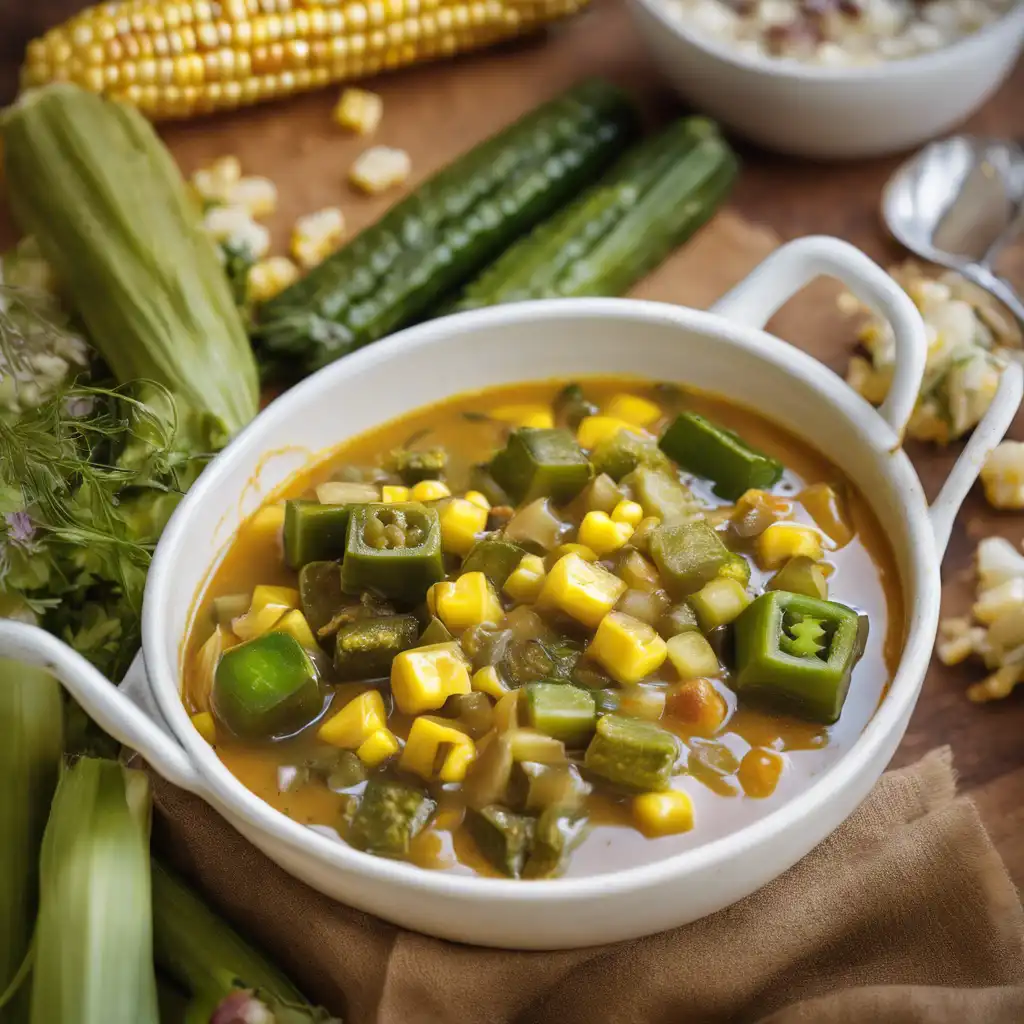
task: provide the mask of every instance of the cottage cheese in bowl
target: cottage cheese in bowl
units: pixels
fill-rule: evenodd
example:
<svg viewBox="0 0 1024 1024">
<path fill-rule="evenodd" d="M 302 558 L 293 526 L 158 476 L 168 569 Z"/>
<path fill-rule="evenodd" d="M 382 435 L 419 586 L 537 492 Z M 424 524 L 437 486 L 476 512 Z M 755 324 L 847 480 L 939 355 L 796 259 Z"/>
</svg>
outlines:
<svg viewBox="0 0 1024 1024">
<path fill-rule="evenodd" d="M 674 20 L 700 34 L 730 44 L 746 56 L 772 58 L 833 67 L 860 66 L 912 57 L 941 49 L 981 29 L 1012 9 L 1019 0 L 657 0 L 658 5 Z"/>
</svg>

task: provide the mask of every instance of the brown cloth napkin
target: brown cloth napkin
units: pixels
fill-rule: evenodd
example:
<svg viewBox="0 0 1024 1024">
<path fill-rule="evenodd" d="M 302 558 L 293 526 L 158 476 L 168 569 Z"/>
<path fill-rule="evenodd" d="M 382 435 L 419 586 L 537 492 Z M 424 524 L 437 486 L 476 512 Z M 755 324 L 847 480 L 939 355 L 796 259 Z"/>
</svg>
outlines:
<svg viewBox="0 0 1024 1024">
<path fill-rule="evenodd" d="M 970 800 L 957 795 L 949 750 L 941 748 L 909 767 L 886 774 L 854 815 L 828 839 L 774 883 L 725 911 L 685 927 L 629 943 L 576 951 L 528 953 L 478 949 L 407 932 L 325 898 L 278 869 L 202 802 L 156 779 L 158 849 L 199 886 L 240 931 L 262 945 L 308 995 L 354 1024 L 741 1024 L 868 1024 L 1021 1024 L 1024 1019 L 1024 916 L 1016 891 Z"/>
</svg>

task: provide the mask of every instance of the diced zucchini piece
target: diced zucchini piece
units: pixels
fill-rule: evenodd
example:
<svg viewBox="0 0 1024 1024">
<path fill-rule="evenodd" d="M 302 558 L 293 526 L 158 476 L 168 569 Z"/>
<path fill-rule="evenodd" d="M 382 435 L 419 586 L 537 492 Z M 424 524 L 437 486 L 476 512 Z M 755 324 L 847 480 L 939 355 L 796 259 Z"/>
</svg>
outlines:
<svg viewBox="0 0 1024 1024">
<path fill-rule="evenodd" d="M 719 577 L 736 581 L 745 587 L 749 584 L 751 576 L 751 566 L 749 561 L 741 555 L 735 552 L 730 552 L 729 558 L 719 570 Z"/>
<path fill-rule="evenodd" d="M 783 466 L 779 461 L 753 448 L 732 431 L 713 423 L 697 413 L 685 412 L 679 415 L 663 434 L 660 443 L 661 449 L 687 471 L 714 482 L 716 494 L 729 501 L 735 501 L 748 489 L 768 489 L 777 483 L 783 472 Z"/>
<path fill-rule="evenodd" d="M 352 504 L 324 504 L 309 500 L 293 499 L 285 502 L 284 549 L 286 563 L 293 569 L 300 569 L 310 562 L 341 559 L 345 551 L 346 535 Z"/>
<path fill-rule="evenodd" d="M 587 770 L 615 784 L 643 791 L 656 791 L 668 788 L 679 753 L 679 745 L 675 736 L 651 722 L 610 714 L 599 719 L 595 734 L 586 751 L 585 764 Z"/>
<path fill-rule="evenodd" d="M 508 540 L 482 540 L 475 544 L 466 557 L 460 570 L 463 574 L 476 571 L 483 572 L 499 593 L 512 572 L 517 568 L 524 554 L 524 548 Z"/>
<path fill-rule="evenodd" d="M 330 621 L 346 601 L 341 589 L 341 571 L 339 563 L 334 561 L 312 561 L 304 565 L 299 573 L 299 585 L 301 609 L 310 627 L 316 636 Z"/>
<path fill-rule="evenodd" d="M 357 848 L 373 854 L 400 858 L 408 854 L 411 842 L 429 822 L 436 808 L 435 802 L 419 787 L 387 779 L 371 779 L 367 784 L 346 836 L 350 843 Z"/>
<path fill-rule="evenodd" d="M 215 597 L 213 601 L 213 609 L 216 622 L 220 625 L 230 627 L 234 619 L 241 617 L 249 610 L 251 599 L 250 595 L 242 593 Z"/>
<path fill-rule="evenodd" d="M 671 607 L 664 615 L 660 621 L 658 629 L 660 634 L 667 640 L 679 634 L 699 630 L 696 613 L 689 603 L 682 602 Z"/>
<path fill-rule="evenodd" d="M 796 556 L 788 561 L 772 578 L 767 585 L 767 589 L 795 593 L 821 600 L 828 600 L 828 583 L 821 565 L 810 557 L 804 556 Z"/>
<path fill-rule="evenodd" d="M 513 759 L 517 762 L 530 761 L 547 764 L 562 764 L 567 762 L 564 743 L 556 738 L 532 729 L 524 728 L 513 728 L 509 733 Z"/>
<path fill-rule="evenodd" d="M 490 805 L 479 810 L 469 809 L 466 816 L 467 828 L 481 853 L 497 870 L 511 878 L 519 878 L 531 849 L 535 824 L 533 819 L 510 811 L 499 805 Z"/>
<path fill-rule="evenodd" d="M 218 721 L 232 733 L 246 739 L 270 739 L 295 733 L 314 720 L 321 712 L 323 705 L 316 668 L 308 653 L 296 639 L 287 633 L 269 633 L 228 649 L 221 657 L 217 666 L 211 698 L 212 708 Z"/>
<path fill-rule="evenodd" d="M 474 740 L 479 740 L 494 728 L 494 707 L 489 697 L 480 691 L 467 694 L 455 694 L 448 698 L 442 710 L 443 715 L 454 720 L 456 724 Z"/>
<path fill-rule="evenodd" d="M 480 809 L 492 804 L 502 803 L 507 800 L 510 781 L 514 765 L 511 740 L 508 733 L 496 732 L 479 744 L 477 757 L 469 767 L 462 786 L 462 793 L 468 807 Z"/>
<path fill-rule="evenodd" d="M 583 747 L 594 731 L 597 719 L 596 706 L 592 694 L 578 687 L 558 682 L 539 682 L 526 684 L 526 709 L 527 723 L 533 728 L 563 742 L 570 747 Z"/>
<path fill-rule="evenodd" d="M 593 788 L 581 776 L 575 764 L 553 765 L 532 762 L 523 762 L 516 765 L 512 774 L 510 801 L 512 806 L 527 813 L 539 813 L 553 806 L 564 812 L 580 811 Z"/>
<path fill-rule="evenodd" d="M 400 652 L 418 645 L 419 623 L 414 615 L 396 615 L 361 619 L 341 627 L 336 634 L 334 658 L 335 673 L 340 681 L 359 681 L 389 676 L 393 658 Z"/>
<path fill-rule="evenodd" d="M 701 629 L 706 633 L 716 628 L 733 622 L 752 601 L 752 597 L 740 583 L 733 579 L 719 577 L 708 582 L 696 593 L 691 596 L 689 600 L 695 610 Z"/>
<path fill-rule="evenodd" d="M 650 553 L 668 592 L 677 598 L 685 597 L 695 592 L 715 577 L 730 558 L 730 553 L 719 535 L 707 521 L 698 519 L 690 522 L 672 526 L 661 526 L 652 533 L 650 541 Z"/>
<path fill-rule="evenodd" d="M 416 646 L 430 646 L 438 644 L 453 642 L 455 638 L 440 619 L 435 616 L 432 617 L 423 631 Z"/>
<path fill-rule="evenodd" d="M 667 642 L 668 658 L 675 668 L 681 679 L 686 680 L 700 677 L 717 676 L 720 671 L 719 658 L 709 641 L 697 630 L 689 630 L 671 637 Z"/>
<path fill-rule="evenodd" d="M 690 490 L 677 479 L 674 473 L 668 470 L 641 465 L 622 480 L 623 484 L 631 489 L 635 500 L 642 506 L 645 516 L 659 519 L 664 526 L 688 521 L 701 511 L 699 503 Z"/>
<path fill-rule="evenodd" d="M 669 466 L 668 460 L 652 437 L 623 429 L 598 443 L 592 452 L 590 458 L 596 472 L 606 474 L 615 481 L 619 481 L 640 466 L 644 466 L 656 469 L 665 469 Z"/>
<path fill-rule="evenodd" d="M 490 465 L 490 472 L 499 485 L 507 491 L 517 503 L 526 503 L 542 497 L 549 497 L 557 504 L 568 502 L 588 484 L 592 475 L 592 467 L 570 432 L 564 429 L 522 428 L 513 432 L 506 446 L 494 456 Z"/>
<path fill-rule="evenodd" d="M 424 480 L 435 480 L 442 479 L 448 463 L 448 454 L 443 447 L 438 446 L 428 449 L 415 451 L 403 448 L 394 449 L 385 460 L 385 468 L 390 472 L 396 473 L 406 486 L 412 486 Z"/>
<path fill-rule="evenodd" d="M 555 877 L 563 871 L 573 850 L 579 845 L 586 833 L 588 822 L 587 816 L 578 812 L 569 813 L 557 807 L 552 807 L 542 812 L 535 825 L 530 854 L 522 872 L 524 878 L 534 879 Z"/>
<path fill-rule="evenodd" d="M 611 514 L 613 510 L 622 500 L 622 494 L 612 477 L 604 473 L 600 473 L 591 482 L 587 488 L 584 497 L 585 505 L 588 511 L 599 511 Z"/>
</svg>

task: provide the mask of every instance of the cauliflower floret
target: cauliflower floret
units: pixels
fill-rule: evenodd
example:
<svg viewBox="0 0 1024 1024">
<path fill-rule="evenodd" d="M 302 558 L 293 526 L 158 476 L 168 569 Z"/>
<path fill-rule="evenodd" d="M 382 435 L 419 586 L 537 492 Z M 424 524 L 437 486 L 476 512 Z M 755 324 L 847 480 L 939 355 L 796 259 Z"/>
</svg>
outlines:
<svg viewBox="0 0 1024 1024">
<path fill-rule="evenodd" d="M 1024 509 L 1024 442 L 1004 441 L 995 448 L 988 458 L 981 472 L 981 477 L 987 501 L 995 508 L 1006 510 L 1017 510 Z"/>
</svg>

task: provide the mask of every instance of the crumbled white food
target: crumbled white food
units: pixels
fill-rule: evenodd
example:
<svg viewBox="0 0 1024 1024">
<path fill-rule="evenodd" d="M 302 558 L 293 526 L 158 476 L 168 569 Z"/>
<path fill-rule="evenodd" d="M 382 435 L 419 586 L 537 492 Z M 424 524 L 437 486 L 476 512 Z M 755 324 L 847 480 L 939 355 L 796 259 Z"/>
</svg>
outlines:
<svg viewBox="0 0 1024 1024">
<path fill-rule="evenodd" d="M 1004 441 L 997 446 L 988 458 L 981 472 L 981 478 L 987 500 L 995 508 L 1005 510 L 1024 510 L 1024 443 L 1015 441 Z"/>
<path fill-rule="evenodd" d="M 268 229 L 254 220 L 249 210 L 242 206 L 212 206 L 205 214 L 203 224 L 210 236 L 224 247 L 248 254 L 251 259 L 262 259 L 270 249 L 270 233 Z"/>
<path fill-rule="evenodd" d="M 945 47 L 993 22 L 1011 9 L 1017 0 L 788 0 L 656 0 L 670 17 L 704 34 L 732 43 L 739 49 L 755 55 L 836 67 L 870 64 L 913 57 Z"/>
</svg>

